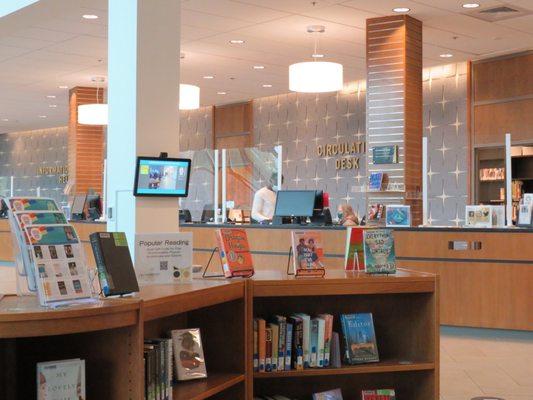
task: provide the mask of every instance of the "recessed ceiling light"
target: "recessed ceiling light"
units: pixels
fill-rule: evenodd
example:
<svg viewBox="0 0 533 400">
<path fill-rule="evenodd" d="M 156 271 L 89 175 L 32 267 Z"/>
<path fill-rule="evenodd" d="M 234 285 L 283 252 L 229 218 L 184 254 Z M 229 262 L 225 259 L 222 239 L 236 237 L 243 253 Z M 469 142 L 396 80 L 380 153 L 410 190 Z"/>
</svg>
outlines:
<svg viewBox="0 0 533 400">
<path fill-rule="evenodd" d="M 316 54 L 312 54 L 312 58 L 324 58 L 324 54 L 314 53 Z"/>
<path fill-rule="evenodd" d="M 470 9 L 474 8 L 477 8 L 481 5 L 478 3 L 466 3 L 461 6 L 464 8 Z"/>
<path fill-rule="evenodd" d="M 47 95 L 46 98 L 50 99 L 54 99 L 57 97 L 54 95 Z"/>
<path fill-rule="evenodd" d="M 51 104 L 50 103 L 49 108 L 57 108 L 57 105 L 55 104 Z"/>
<path fill-rule="evenodd" d="M 396 7 L 395 9 L 394 7 L 392 11 L 398 13 L 406 13 L 410 11 L 410 8 L 406 7 Z"/>
<path fill-rule="evenodd" d="M 449 53 L 443 53 L 445 54 L 440 54 L 440 57 L 443 58 L 449 58 L 453 57 L 453 55 Z"/>
<path fill-rule="evenodd" d="M 40 118 L 44 119 L 48 117 L 45 115 L 39 115 L 39 119 Z"/>
<path fill-rule="evenodd" d="M 244 44 L 245 42 L 244 40 L 240 39 L 233 39 L 229 41 L 232 44 Z"/>
<path fill-rule="evenodd" d="M 97 15 L 93 14 L 86 14 L 82 15 L 82 18 L 90 20 L 98 19 L 99 17 Z"/>
<path fill-rule="evenodd" d="M 10 120 L 7 118 L 3 118 L 2 120 L 3 122 L 7 122 Z"/>
<path fill-rule="evenodd" d="M 64 85 L 61 85 L 57 87 L 60 89 L 68 89 L 68 86 Z"/>
<path fill-rule="evenodd" d="M 264 69 L 265 67 L 262 65 L 255 65 L 254 64 L 253 69 L 260 70 Z"/>
<path fill-rule="evenodd" d="M 207 76 L 203 76 L 203 79 L 214 79 L 214 76 L 210 75 L 205 75 Z"/>
<path fill-rule="evenodd" d="M 262 87 L 265 88 L 271 88 L 272 86 L 272 84 L 262 84 Z"/>
<path fill-rule="evenodd" d="M 224 91 L 220 91 L 216 93 L 219 95 L 225 95 L 228 93 Z"/>
</svg>

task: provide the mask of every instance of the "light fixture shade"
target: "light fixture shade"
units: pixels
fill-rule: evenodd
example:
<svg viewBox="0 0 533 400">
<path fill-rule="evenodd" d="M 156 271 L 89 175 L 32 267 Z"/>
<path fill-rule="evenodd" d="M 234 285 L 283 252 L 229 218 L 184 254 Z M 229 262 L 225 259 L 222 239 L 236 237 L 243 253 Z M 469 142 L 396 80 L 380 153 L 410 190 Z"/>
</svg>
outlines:
<svg viewBox="0 0 533 400">
<path fill-rule="evenodd" d="M 180 84 L 179 101 L 179 110 L 192 110 L 200 108 L 200 87 L 188 84 Z"/>
<path fill-rule="evenodd" d="M 339 63 L 315 61 L 303 62 L 293 64 L 289 66 L 289 88 L 291 91 L 307 93 L 317 93 L 338 91 L 343 89 L 343 66 Z"/>
<path fill-rule="evenodd" d="M 86 104 L 78 106 L 78 123 L 88 125 L 108 125 L 108 105 L 99 103 L 99 104 L 93 103 L 95 104 Z"/>
</svg>

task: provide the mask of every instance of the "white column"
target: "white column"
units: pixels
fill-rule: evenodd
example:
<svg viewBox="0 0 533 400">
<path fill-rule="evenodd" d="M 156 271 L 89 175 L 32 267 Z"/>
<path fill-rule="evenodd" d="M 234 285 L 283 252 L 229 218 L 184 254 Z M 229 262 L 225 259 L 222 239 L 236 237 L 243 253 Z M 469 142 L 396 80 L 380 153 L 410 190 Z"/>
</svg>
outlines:
<svg viewBox="0 0 533 400">
<path fill-rule="evenodd" d="M 136 155 L 157 156 L 162 152 L 167 152 L 172 157 L 178 155 L 178 113 L 180 42 L 180 0 L 109 0 L 108 57 L 108 88 L 109 122 L 107 133 L 107 179 L 108 231 L 126 231 L 131 246 L 135 232 L 169 232 L 178 230 L 178 200 L 171 198 L 134 198 L 132 192 L 134 179 Z"/>
<path fill-rule="evenodd" d="M 506 132 L 505 137 L 505 162 L 506 180 L 505 178 L 506 188 L 505 192 L 506 194 L 506 226 L 513 226 L 512 217 L 512 206 L 513 208 L 512 199 L 512 168 L 511 145 L 511 134 Z"/>
</svg>

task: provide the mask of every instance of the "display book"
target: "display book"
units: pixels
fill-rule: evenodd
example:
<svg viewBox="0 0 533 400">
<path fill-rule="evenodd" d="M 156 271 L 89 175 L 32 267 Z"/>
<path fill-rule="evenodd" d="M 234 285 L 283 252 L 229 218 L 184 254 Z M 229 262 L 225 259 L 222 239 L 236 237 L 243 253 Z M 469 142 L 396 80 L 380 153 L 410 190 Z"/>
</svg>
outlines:
<svg viewBox="0 0 533 400">
<path fill-rule="evenodd" d="M 281 315 L 276 315 L 270 318 L 255 318 L 253 322 L 253 366 L 255 372 L 270 372 L 296 370 L 303 370 L 309 368 L 340 368 L 342 364 L 340 342 L 340 335 L 333 331 L 334 319 L 332 314 L 319 314 L 315 317 L 302 313 L 295 313 L 288 317 Z M 344 362 L 348 364 L 358 364 L 379 361 L 377 345 L 372 316 L 369 312 L 357 314 L 344 314 L 340 315 L 344 347 Z"/>
<path fill-rule="evenodd" d="M 145 339 L 144 343 L 143 358 L 144 363 L 145 395 L 145 400 L 171 400 L 173 396 L 173 386 L 179 381 L 207 378 L 207 374 L 200 329 L 196 328 L 171 330 L 168 334 L 168 338 Z"/>
<path fill-rule="evenodd" d="M 225 277 L 229 278 L 234 277 L 251 277 L 254 273 L 253 261 L 245 229 L 220 228 L 215 230 L 220 259 Z"/>
<path fill-rule="evenodd" d="M 73 226 L 68 223 L 66 218 L 53 199 L 36 197 L 12 197 L 5 199 L 8 209 L 8 216 L 13 237 L 13 242 L 17 244 L 14 248 L 18 278 L 26 278 L 28 291 L 24 291 L 20 286 L 21 279 L 17 279 L 19 293 L 30 292 L 37 292 L 40 304 L 44 306 L 52 306 L 74 301 L 90 301 L 92 296 L 84 250 L 80 240 Z"/>
<path fill-rule="evenodd" d="M 82 400 L 86 400 L 85 364 L 85 360 L 81 359 L 69 359 L 54 361 L 37 363 L 36 372 L 37 370 L 37 400 L 71 399 Z"/>
<path fill-rule="evenodd" d="M 323 244 L 321 232 L 316 230 L 296 230 L 291 232 L 291 242 L 292 260 L 293 268 L 292 273 L 297 276 L 314 277 L 319 277 L 324 276 L 325 270 Z"/>
<path fill-rule="evenodd" d="M 523 198 L 521 202 L 518 207 L 518 211 L 517 224 L 518 226 L 527 227 L 533 226 L 533 193 L 524 193 Z"/>
<path fill-rule="evenodd" d="M 392 274 L 396 272 L 396 266 L 394 240 L 394 233 L 392 229 L 384 228 L 348 227 L 347 230 L 345 252 L 345 270 L 362 271 L 373 274 Z"/>
<path fill-rule="evenodd" d="M 505 225 L 505 207 L 502 205 L 494 206 L 496 205 L 466 205 L 465 210 L 465 227 L 481 228 L 504 227 Z"/>
</svg>

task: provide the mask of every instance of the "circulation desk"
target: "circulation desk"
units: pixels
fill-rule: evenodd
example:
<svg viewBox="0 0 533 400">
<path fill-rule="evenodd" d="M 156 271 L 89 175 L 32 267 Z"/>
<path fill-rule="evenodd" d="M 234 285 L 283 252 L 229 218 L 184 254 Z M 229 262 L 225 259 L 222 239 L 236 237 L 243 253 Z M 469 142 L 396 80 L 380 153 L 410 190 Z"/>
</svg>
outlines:
<svg viewBox="0 0 533 400">
<path fill-rule="evenodd" d="M 414 270 L 439 274 L 441 285 L 441 324 L 446 325 L 525 330 L 533 330 L 533 229 L 510 229 L 431 228 L 397 228 L 394 233 L 398 266 Z M 327 227 L 300 226 L 184 224 L 180 230 L 193 232 L 194 250 L 194 263 L 205 267 L 216 244 L 214 229 L 224 227 L 240 227 L 246 229 L 256 269 L 286 271 L 288 260 L 292 229 L 314 229 L 321 230 L 324 244 L 325 262 L 327 269 L 343 269 L 346 238 L 346 228 L 337 226 Z M 212 273 L 218 272 L 221 267 L 216 253 L 209 268 Z"/>
</svg>

